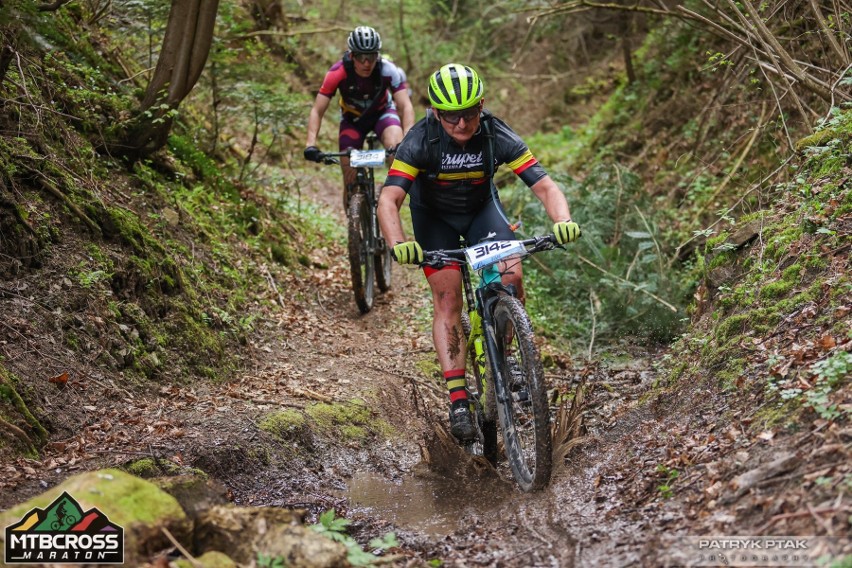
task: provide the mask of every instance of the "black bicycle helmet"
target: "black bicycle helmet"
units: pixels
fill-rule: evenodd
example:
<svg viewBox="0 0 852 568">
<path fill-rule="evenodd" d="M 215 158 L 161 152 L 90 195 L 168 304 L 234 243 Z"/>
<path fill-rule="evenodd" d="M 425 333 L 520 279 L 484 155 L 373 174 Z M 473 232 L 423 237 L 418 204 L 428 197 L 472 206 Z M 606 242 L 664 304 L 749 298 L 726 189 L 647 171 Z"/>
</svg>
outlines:
<svg viewBox="0 0 852 568">
<path fill-rule="evenodd" d="M 354 53 L 374 53 L 380 51 L 382 44 L 380 36 L 376 30 L 368 26 L 358 26 L 349 34 L 348 41 L 348 47 Z"/>
</svg>

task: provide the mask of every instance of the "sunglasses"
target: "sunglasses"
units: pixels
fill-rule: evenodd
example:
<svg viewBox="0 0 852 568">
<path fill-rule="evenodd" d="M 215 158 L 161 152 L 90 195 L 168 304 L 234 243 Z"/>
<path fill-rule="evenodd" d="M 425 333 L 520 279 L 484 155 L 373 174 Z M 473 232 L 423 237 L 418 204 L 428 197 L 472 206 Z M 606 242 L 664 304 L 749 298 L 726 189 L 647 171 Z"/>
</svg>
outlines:
<svg viewBox="0 0 852 568">
<path fill-rule="evenodd" d="M 378 58 L 378 53 L 354 53 L 352 57 L 357 61 L 362 64 L 375 62 Z"/>
<path fill-rule="evenodd" d="M 478 117 L 481 111 L 481 106 L 479 105 L 470 108 L 454 111 L 438 111 L 438 114 L 441 119 L 452 125 L 457 125 L 463 118 L 467 124 L 468 123 L 477 117 Z"/>
</svg>

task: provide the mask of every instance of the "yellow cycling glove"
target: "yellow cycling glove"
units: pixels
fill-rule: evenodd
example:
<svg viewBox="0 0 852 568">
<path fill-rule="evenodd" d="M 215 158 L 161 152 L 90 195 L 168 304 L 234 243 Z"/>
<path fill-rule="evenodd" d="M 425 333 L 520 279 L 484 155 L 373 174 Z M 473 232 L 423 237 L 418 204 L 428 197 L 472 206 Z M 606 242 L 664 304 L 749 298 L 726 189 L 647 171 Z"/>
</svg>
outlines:
<svg viewBox="0 0 852 568">
<path fill-rule="evenodd" d="M 396 261 L 401 264 L 419 264 L 423 262 L 424 258 L 423 252 L 421 246 L 415 241 L 397 243 L 392 250 L 393 256 Z"/>
<path fill-rule="evenodd" d="M 559 244 L 566 244 L 574 241 L 581 235 L 581 231 L 577 223 L 570 221 L 561 221 L 553 224 L 553 232 Z"/>
</svg>

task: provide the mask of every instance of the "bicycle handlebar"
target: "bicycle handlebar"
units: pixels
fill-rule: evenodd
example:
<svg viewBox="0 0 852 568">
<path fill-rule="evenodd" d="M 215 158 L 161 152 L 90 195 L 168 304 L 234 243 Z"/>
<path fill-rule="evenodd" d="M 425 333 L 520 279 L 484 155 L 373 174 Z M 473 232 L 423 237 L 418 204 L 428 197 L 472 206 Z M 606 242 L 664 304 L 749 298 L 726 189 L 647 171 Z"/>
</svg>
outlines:
<svg viewBox="0 0 852 568">
<path fill-rule="evenodd" d="M 349 157 L 353 149 L 350 148 L 343 151 L 337 152 L 321 152 L 319 156 L 319 162 L 326 164 L 340 164 L 339 158 L 344 156 Z M 387 155 L 394 155 L 398 147 L 394 147 L 386 150 L 385 151 Z"/>
<path fill-rule="evenodd" d="M 466 248 L 455 249 L 444 249 L 429 251 L 423 251 L 424 261 L 418 266 L 425 267 L 439 268 L 447 264 L 462 264 L 466 263 Z M 530 238 L 520 241 L 525 248 L 528 255 L 555 248 L 562 248 L 557 241 L 555 235 L 550 234 Z"/>
<path fill-rule="evenodd" d="M 320 153 L 319 158 L 319 163 L 330 164 L 339 164 L 339 157 L 349 156 L 351 152 L 351 148 L 346 150 L 341 152 L 334 152 L 328 153 L 324 152 Z"/>
</svg>

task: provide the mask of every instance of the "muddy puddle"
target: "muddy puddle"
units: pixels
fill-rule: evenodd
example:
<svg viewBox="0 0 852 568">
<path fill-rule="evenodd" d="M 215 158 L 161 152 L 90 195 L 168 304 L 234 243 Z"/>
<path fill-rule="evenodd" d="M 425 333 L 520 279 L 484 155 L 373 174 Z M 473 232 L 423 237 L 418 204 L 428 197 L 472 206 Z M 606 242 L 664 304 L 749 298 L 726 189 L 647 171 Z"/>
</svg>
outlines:
<svg viewBox="0 0 852 568">
<path fill-rule="evenodd" d="M 516 493 L 502 480 L 479 480 L 475 483 L 454 478 L 438 476 L 406 476 L 396 483 L 374 473 L 361 470 L 352 476 L 345 496 L 353 507 L 369 510 L 372 514 L 392 522 L 394 525 L 433 536 L 442 536 L 452 534 L 461 527 L 464 520 L 473 517 L 483 517 L 505 506 L 508 500 Z"/>
</svg>

